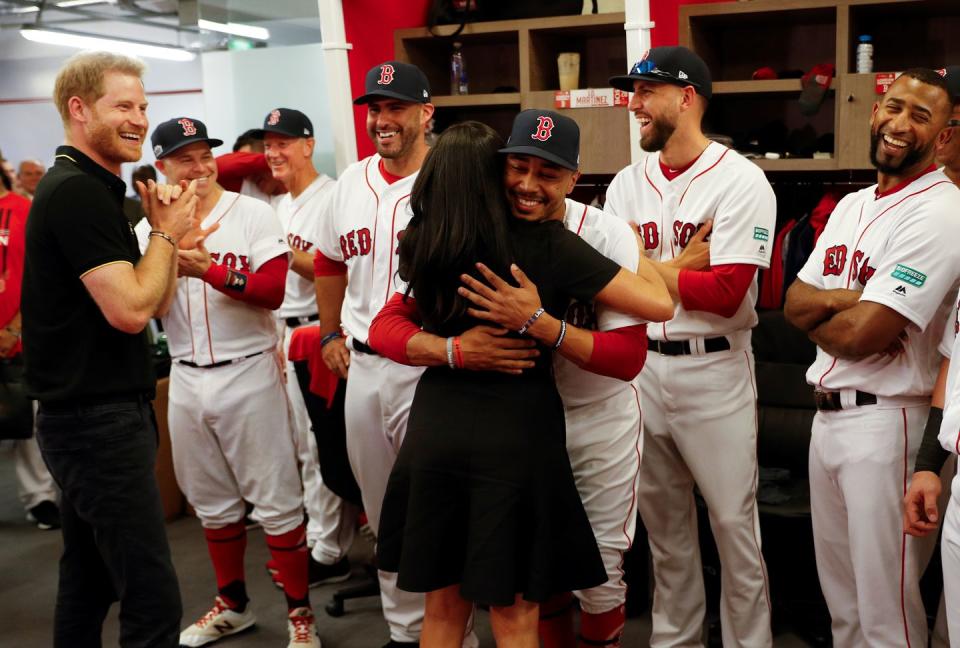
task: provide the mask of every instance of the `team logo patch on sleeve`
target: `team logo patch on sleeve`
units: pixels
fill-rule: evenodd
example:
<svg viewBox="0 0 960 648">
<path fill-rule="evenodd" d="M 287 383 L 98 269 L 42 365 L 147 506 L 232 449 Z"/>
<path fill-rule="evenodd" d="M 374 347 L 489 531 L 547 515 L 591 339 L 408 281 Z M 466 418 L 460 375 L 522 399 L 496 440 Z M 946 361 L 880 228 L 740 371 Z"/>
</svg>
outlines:
<svg viewBox="0 0 960 648">
<path fill-rule="evenodd" d="M 897 264 L 891 276 L 905 283 L 918 287 L 922 286 L 925 282 L 927 275 L 902 264 Z"/>
<path fill-rule="evenodd" d="M 769 240 L 769 230 L 765 228 L 755 226 L 753 236 L 755 240 L 763 241 L 765 242 Z"/>
</svg>

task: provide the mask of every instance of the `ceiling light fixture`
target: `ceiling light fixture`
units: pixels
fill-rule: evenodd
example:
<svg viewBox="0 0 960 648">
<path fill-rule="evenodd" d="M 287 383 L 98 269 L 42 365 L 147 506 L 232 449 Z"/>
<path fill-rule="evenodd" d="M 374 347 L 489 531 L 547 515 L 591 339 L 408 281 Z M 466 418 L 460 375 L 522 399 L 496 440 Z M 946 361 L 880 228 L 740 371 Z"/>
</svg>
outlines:
<svg viewBox="0 0 960 648">
<path fill-rule="evenodd" d="M 199 19 L 196 24 L 200 29 L 225 33 L 233 35 L 261 40 L 268 40 L 270 36 L 268 28 L 258 27 L 235 23 L 221 23 L 203 19 Z"/>
<path fill-rule="evenodd" d="M 89 5 L 98 4 L 115 4 L 117 0 L 63 0 L 63 1 L 55 3 L 55 6 L 61 8 L 65 8 Z"/>
<path fill-rule="evenodd" d="M 89 34 L 49 29 L 30 29 L 20 29 L 20 35 L 29 40 L 41 43 L 75 48 L 107 51 L 120 54 L 153 58 L 182 62 L 195 60 L 195 54 L 184 49 L 142 42 L 101 37 Z"/>
<path fill-rule="evenodd" d="M 22 6 L 18 7 L 15 7 L 10 10 L 10 13 L 15 14 L 23 14 L 30 13 L 39 12 L 40 10 L 39 6 Z"/>
</svg>

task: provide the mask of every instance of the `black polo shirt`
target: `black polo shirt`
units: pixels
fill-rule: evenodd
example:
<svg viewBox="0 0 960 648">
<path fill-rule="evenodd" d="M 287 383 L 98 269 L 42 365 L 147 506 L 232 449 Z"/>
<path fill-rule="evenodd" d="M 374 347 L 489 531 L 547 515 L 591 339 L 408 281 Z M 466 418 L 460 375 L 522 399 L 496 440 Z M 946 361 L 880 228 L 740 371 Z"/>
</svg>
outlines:
<svg viewBox="0 0 960 648">
<path fill-rule="evenodd" d="M 155 381 L 146 333 L 127 334 L 110 325 L 80 279 L 84 274 L 110 263 L 136 264 L 140 257 L 137 239 L 122 207 L 126 186 L 121 179 L 73 147 L 60 146 L 54 164 L 38 185 L 27 223 L 25 263 L 21 303 L 23 352 L 28 395 L 42 402 L 89 401 L 154 392 Z"/>
</svg>

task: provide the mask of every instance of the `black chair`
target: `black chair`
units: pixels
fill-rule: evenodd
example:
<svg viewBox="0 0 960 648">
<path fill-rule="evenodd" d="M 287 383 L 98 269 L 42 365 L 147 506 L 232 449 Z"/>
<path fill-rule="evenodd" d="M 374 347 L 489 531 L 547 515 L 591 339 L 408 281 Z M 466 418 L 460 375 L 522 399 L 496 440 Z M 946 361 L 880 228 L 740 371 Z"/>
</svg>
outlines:
<svg viewBox="0 0 960 648">
<path fill-rule="evenodd" d="M 346 434 L 344 416 L 344 405 L 346 381 L 339 380 L 332 404 L 328 409 L 326 400 L 309 391 L 310 377 L 308 361 L 294 362 L 297 380 L 305 401 L 318 449 L 321 475 L 326 486 L 344 500 L 362 508 L 360 490 L 350 466 L 346 449 Z M 367 575 L 361 582 L 337 590 L 325 607 L 326 612 L 332 617 L 339 617 L 345 614 L 345 604 L 347 600 L 380 595 L 380 589 L 376 566 L 369 564 L 364 566 Z"/>
</svg>

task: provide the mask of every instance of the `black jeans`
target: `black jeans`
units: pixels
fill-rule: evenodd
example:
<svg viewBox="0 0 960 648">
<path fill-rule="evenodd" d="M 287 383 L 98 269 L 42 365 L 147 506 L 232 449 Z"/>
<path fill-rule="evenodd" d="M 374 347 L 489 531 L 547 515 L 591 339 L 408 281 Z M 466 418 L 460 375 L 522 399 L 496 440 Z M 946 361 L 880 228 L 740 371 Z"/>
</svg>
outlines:
<svg viewBox="0 0 960 648">
<path fill-rule="evenodd" d="M 63 409 L 39 407 L 37 423 L 38 442 L 49 469 L 62 490 L 61 515 L 64 548 L 60 564 L 54 631 L 54 648 L 100 648 L 103 621 L 112 602 L 120 600 L 120 645 L 125 648 L 177 646 L 182 609 L 178 585 L 165 532 L 162 507 L 154 471 L 157 442 L 156 423 L 150 403 L 133 401 Z"/>
</svg>

